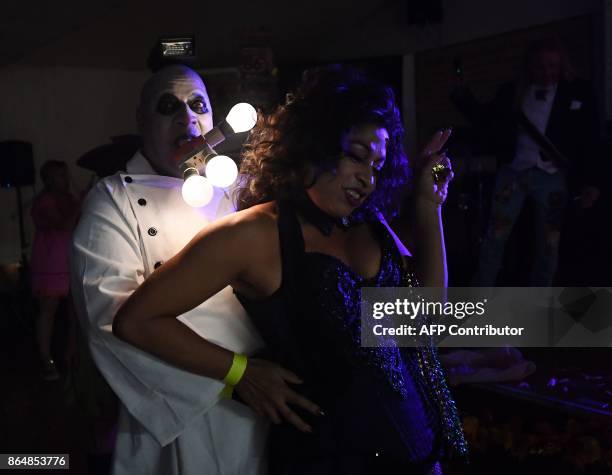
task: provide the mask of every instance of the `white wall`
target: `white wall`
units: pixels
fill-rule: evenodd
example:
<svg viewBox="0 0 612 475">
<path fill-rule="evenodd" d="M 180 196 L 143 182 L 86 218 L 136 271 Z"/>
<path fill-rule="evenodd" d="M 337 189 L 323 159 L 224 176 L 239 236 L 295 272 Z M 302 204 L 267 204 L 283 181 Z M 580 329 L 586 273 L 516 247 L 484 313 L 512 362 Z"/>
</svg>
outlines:
<svg viewBox="0 0 612 475">
<path fill-rule="evenodd" d="M 40 166 L 46 159 L 58 159 L 67 161 L 78 186 L 84 187 L 92 174 L 76 167 L 75 162 L 82 154 L 97 146 L 109 142 L 111 136 L 136 133 L 135 112 L 140 88 L 147 75 L 145 71 L 100 70 L 94 69 L 14 67 L 0 70 L 0 140 L 23 140 L 32 142 L 37 173 Z M 15 191 L 10 189 L 0 189 L 0 264 L 17 261 L 20 255 L 16 199 Z M 35 191 L 32 187 L 23 187 L 24 211 L 27 230 L 27 240 L 31 243 L 33 234 L 29 208 Z M 36 189 L 40 190 L 40 182 L 38 174 Z"/>
</svg>

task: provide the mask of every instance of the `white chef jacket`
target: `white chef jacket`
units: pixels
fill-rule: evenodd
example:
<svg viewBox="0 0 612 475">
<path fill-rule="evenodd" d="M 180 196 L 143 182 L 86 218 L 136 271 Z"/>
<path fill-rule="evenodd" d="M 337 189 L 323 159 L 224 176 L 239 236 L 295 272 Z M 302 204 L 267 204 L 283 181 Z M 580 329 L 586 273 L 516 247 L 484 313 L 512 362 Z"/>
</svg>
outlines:
<svg viewBox="0 0 612 475">
<path fill-rule="evenodd" d="M 87 335 L 92 355 L 99 369 L 121 402 L 118 436 L 113 461 L 113 473 L 117 475 L 154 474 L 260 474 L 265 472 L 264 450 L 267 433 L 267 422 L 239 403 L 219 397 L 224 385 L 219 381 L 181 370 L 116 338 L 111 332 L 112 322 L 118 308 L 127 298 L 159 265 L 176 254 L 204 225 L 234 210 L 229 197 L 221 190 L 215 189 L 213 200 L 202 208 L 193 208 L 185 204 L 181 195 L 182 180 L 158 175 L 139 151 L 127 164 L 127 171 L 99 181 L 89 194 L 84 204 L 81 219 L 74 234 L 71 261 L 71 286 L 77 312 Z M 231 289 L 227 287 L 196 308 L 177 318 L 203 337 L 233 351 L 250 354 L 264 345 Z M 202 269 L 203 274 L 216 270 Z"/>
</svg>

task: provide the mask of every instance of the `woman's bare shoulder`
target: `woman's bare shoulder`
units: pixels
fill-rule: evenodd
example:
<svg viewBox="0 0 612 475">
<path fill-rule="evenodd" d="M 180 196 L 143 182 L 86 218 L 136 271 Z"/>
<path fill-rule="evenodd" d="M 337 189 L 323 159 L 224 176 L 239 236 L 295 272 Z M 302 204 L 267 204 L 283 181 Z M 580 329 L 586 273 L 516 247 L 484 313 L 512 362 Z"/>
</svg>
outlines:
<svg viewBox="0 0 612 475">
<path fill-rule="evenodd" d="M 235 246 L 239 247 L 247 245 L 251 248 L 257 247 L 260 245 L 272 242 L 277 235 L 277 220 L 276 207 L 274 202 L 254 206 L 250 208 L 233 213 L 217 220 L 203 228 L 196 237 L 195 241 L 203 241 L 220 240 L 224 242 L 226 246 Z"/>
<path fill-rule="evenodd" d="M 270 202 L 254 206 L 250 208 L 233 213 L 223 218 L 223 222 L 218 223 L 222 226 L 229 229 L 247 231 L 257 233 L 261 232 L 265 233 L 270 231 L 276 229 L 277 217 L 276 208 L 274 202 Z"/>
<path fill-rule="evenodd" d="M 265 295 L 280 285 L 279 239 L 277 225 L 277 216 L 274 203 L 267 203 L 249 208 L 232 214 L 214 223 L 215 229 L 210 230 L 204 229 L 194 244 L 195 256 L 208 255 L 218 260 L 218 266 L 234 269 L 234 275 L 230 283 L 235 289 L 248 296 L 256 296 Z"/>
</svg>

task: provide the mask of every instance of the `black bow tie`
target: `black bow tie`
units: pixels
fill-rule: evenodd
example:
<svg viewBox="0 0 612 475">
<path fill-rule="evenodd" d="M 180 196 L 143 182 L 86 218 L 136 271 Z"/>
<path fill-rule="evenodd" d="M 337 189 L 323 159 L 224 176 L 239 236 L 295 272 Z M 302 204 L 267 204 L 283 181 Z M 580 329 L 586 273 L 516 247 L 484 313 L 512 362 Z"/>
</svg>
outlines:
<svg viewBox="0 0 612 475">
<path fill-rule="evenodd" d="M 548 92 L 548 90 L 544 89 L 536 89 L 535 92 L 535 99 L 539 101 L 546 101 L 546 97 Z"/>
</svg>

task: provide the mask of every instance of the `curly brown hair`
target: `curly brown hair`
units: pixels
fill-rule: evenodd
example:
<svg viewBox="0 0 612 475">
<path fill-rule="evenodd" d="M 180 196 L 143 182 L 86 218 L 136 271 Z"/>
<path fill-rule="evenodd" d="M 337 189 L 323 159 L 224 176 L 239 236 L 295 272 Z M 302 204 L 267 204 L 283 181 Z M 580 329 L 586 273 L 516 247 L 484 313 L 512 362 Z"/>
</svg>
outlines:
<svg viewBox="0 0 612 475">
<path fill-rule="evenodd" d="M 287 96 L 286 102 L 269 115 L 260 115 L 243 148 L 243 159 L 240 169 L 240 180 L 236 195 L 236 207 L 240 209 L 304 192 L 304 174 L 312 167 L 315 171 L 315 181 L 320 173 L 334 169 L 342 155 L 342 138 L 353 127 L 372 123 L 385 128 L 389 135 L 386 160 L 377 177 L 377 188 L 354 214 L 355 219 L 379 211 L 388 218 L 395 216 L 398 211 L 403 189 L 409 178 L 408 162 L 403 147 L 403 128 L 393 90 L 370 79 L 358 70 L 339 65 L 334 65 L 306 71 L 296 92 Z"/>
</svg>

